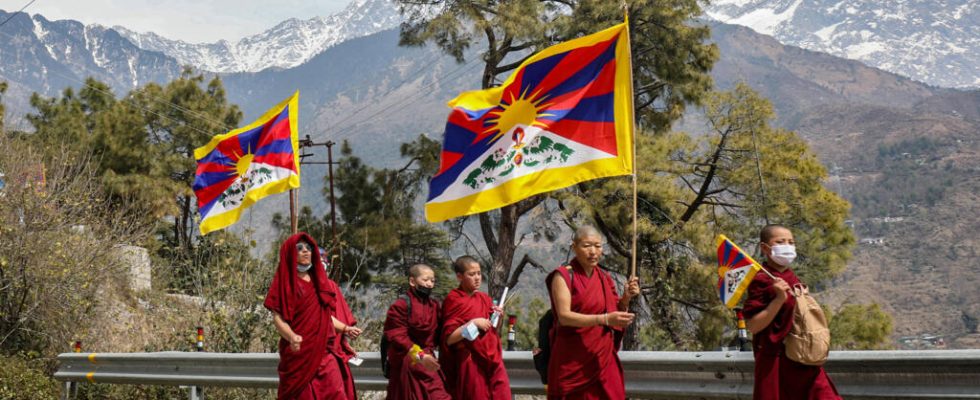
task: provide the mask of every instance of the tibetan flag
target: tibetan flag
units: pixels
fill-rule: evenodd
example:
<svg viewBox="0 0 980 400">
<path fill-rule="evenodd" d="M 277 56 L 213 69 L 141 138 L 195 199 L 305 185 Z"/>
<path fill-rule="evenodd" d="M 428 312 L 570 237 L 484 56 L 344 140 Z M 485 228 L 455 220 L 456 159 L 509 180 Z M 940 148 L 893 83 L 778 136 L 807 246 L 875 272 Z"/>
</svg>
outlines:
<svg viewBox="0 0 980 400">
<path fill-rule="evenodd" d="M 463 93 L 448 103 L 452 108 L 446 127 L 439 171 L 431 180 L 426 207 L 426 220 L 436 222 L 499 208 L 533 195 L 563 188 L 588 180 L 632 173 L 633 111 L 628 29 L 626 24 L 620 24 L 597 33 L 555 45 L 535 54 L 522 63 L 500 87 Z"/>
<path fill-rule="evenodd" d="M 300 187 L 297 119 L 299 91 L 267 112 L 262 117 L 247 126 L 213 137 L 209 143 L 195 150 L 194 154 L 198 164 L 193 189 L 197 198 L 201 218 L 200 231 L 202 235 L 230 226 L 238 220 L 242 211 L 264 197 L 291 189 Z"/>
<path fill-rule="evenodd" d="M 721 301 L 730 309 L 737 305 L 746 289 L 758 271 L 763 268 L 759 264 L 724 235 L 720 235 L 717 239 L 718 247 L 717 251 L 718 259 L 718 272 L 719 276 L 718 289 Z"/>
</svg>

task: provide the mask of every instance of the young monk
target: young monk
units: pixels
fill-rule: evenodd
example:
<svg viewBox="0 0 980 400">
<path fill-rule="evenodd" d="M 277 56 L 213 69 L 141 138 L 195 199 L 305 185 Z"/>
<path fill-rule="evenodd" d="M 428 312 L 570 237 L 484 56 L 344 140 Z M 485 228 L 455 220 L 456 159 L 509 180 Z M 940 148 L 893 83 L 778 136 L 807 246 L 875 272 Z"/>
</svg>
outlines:
<svg viewBox="0 0 980 400">
<path fill-rule="evenodd" d="M 598 231 L 590 226 L 583 226 L 575 232 L 572 247 L 575 257 L 568 266 L 559 267 L 546 278 L 555 319 L 550 342 L 552 351 L 548 366 L 547 393 L 549 399 L 608 399 L 621 400 L 626 398 L 623 369 L 618 354 L 624 327 L 633 322 L 634 314 L 626 312 L 631 299 L 640 293 L 637 277 L 628 279 L 622 299 L 618 296 L 615 283 L 599 266 L 603 240 Z"/>
<path fill-rule="evenodd" d="M 337 359 L 343 383 L 343 387 L 347 400 L 356 400 L 356 393 L 353 376 L 348 361 L 357 355 L 348 342 L 348 338 L 355 339 L 362 333 L 361 329 L 355 326 L 357 322 L 338 284 L 328 277 L 327 284 L 336 294 L 336 305 L 333 317 L 333 324 L 337 333 L 327 342 L 328 352 Z M 330 270 L 326 261 L 327 253 L 321 248 L 319 252 L 322 266 L 325 272 Z"/>
<path fill-rule="evenodd" d="M 389 364 L 389 377 L 386 400 L 450 400 L 451 398 L 445 387 L 445 378 L 434 355 L 439 336 L 438 331 L 441 322 L 439 303 L 430 296 L 435 283 L 434 271 L 430 266 L 423 264 L 415 264 L 409 270 L 409 282 L 408 301 L 412 302 L 410 317 L 405 299 L 399 298 L 389 308 L 384 325 L 384 334 L 390 344 L 387 353 Z"/>
<path fill-rule="evenodd" d="M 506 400 L 511 399 L 509 379 L 503 363 L 501 344 L 497 331 L 492 325 L 489 316 L 496 311 L 502 313 L 502 308 L 494 306 L 489 295 L 479 291 L 482 278 L 481 266 L 477 260 L 470 256 L 461 256 L 453 264 L 459 286 L 448 294 L 443 303 L 442 314 L 444 319 L 443 332 L 443 349 L 440 355 L 440 362 L 447 379 L 447 389 L 455 399 L 492 400 Z M 464 338 L 464 330 L 475 329 L 480 333 L 472 340 Z"/>
<path fill-rule="evenodd" d="M 301 232 L 288 238 L 280 247 L 280 261 L 263 305 L 273 313 L 273 322 L 281 337 L 279 341 L 279 376 L 278 399 L 303 400 L 324 399 L 347 400 L 337 358 L 329 356 L 327 344 L 335 334 L 332 315 L 336 299 L 336 293 L 328 283 L 325 272 L 321 267 L 315 241 L 305 233 Z"/>
<path fill-rule="evenodd" d="M 790 268 L 796 256 L 794 236 L 788 228 L 774 224 L 765 226 L 760 233 L 760 248 L 766 259 L 762 266 L 773 275 L 775 279 L 764 273 L 757 273 L 748 288 L 748 292 L 743 310 L 748 330 L 752 332 L 755 362 L 753 400 L 835 400 L 841 398 L 822 367 L 804 365 L 791 360 L 785 355 L 783 341 L 792 327 L 794 309 L 796 302 L 790 293 L 791 287 L 801 282 Z"/>
</svg>

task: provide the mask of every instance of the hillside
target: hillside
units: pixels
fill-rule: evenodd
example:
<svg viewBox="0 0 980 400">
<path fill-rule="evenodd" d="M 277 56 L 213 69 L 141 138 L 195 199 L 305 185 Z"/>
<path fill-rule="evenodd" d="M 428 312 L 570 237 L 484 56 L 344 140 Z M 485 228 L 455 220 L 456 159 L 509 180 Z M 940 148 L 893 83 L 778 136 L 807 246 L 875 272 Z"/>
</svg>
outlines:
<svg viewBox="0 0 980 400">
<path fill-rule="evenodd" d="M 743 80 L 772 100 L 779 115 L 775 125 L 800 132 L 810 143 L 833 174 L 826 183 L 853 203 L 853 226 L 861 242 L 848 269 L 821 298 L 833 308 L 847 302 L 878 302 L 896 318 L 896 336 L 931 334 L 946 335 L 951 346 L 980 346 L 973 336 L 980 314 L 980 293 L 975 289 L 980 274 L 972 265 L 980 244 L 974 236 L 980 222 L 977 206 L 980 127 L 980 92 L 937 88 L 849 60 L 789 46 L 743 27 L 721 24 L 713 27 L 713 41 L 719 44 L 722 56 L 713 73 L 719 88 L 726 89 Z M 448 110 L 444 103 L 461 91 L 479 87 L 479 60 L 460 65 L 430 48 L 398 48 L 396 31 L 390 30 L 337 44 L 295 68 L 223 75 L 230 99 L 243 107 L 248 120 L 297 89 L 301 90 L 301 129 L 315 140 L 350 140 L 357 154 L 373 165 L 399 165 L 397 144 L 423 133 L 439 138 Z M 325 170 L 314 166 L 304 169 L 301 199 L 320 215 L 327 210 L 322 198 Z M 51 69 L 62 68 L 41 43 L 25 39 L 31 52 L 9 44 L 0 46 L 6 66 L 9 54 L 26 54 Z M 270 213 L 286 211 L 284 199 L 260 203 L 244 220 L 248 226 L 265 230 Z M 107 66 L 85 70 L 100 78 L 117 82 Z M 51 88 L 31 88 L 32 76 L 18 76 L 18 87 L 48 92 Z M 697 133 L 696 116 L 683 123 L 683 129 Z M 28 18 L 14 18 L 11 23 L 32 24 Z M 58 80 L 37 80 L 44 85 L 58 85 Z M 13 73 L 7 68 L 0 76 L 9 80 Z M 163 57 L 167 69 L 173 60 Z"/>
</svg>

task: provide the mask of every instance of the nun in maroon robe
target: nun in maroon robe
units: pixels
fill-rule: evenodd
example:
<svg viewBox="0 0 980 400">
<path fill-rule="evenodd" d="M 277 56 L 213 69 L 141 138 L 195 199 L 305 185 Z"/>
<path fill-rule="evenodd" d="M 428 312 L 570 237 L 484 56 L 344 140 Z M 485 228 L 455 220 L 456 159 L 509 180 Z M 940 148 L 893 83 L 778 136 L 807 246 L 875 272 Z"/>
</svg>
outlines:
<svg viewBox="0 0 980 400">
<path fill-rule="evenodd" d="M 330 340 L 328 344 L 329 351 L 337 360 L 343 382 L 344 391 L 348 400 L 352 400 L 356 399 L 356 391 L 350 365 L 348 361 L 356 355 L 356 353 L 348 342 L 346 335 L 341 332 L 337 332 Z M 353 315 L 338 284 L 332 280 L 328 278 L 328 284 L 337 295 L 336 307 L 334 317 L 346 327 L 351 327 L 356 326 L 357 321 Z"/>
<path fill-rule="evenodd" d="M 622 298 L 617 294 L 615 283 L 599 264 L 602 254 L 602 236 L 593 226 L 582 226 L 576 230 L 572 244 L 575 257 L 568 265 L 559 267 L 546 278 L 554 319 L 554 324 L 550 333 L 551 354 L 547 373 L 547 395 L 549 399 L 603 399 L 620 400 L 625 399 L 625 383 L 623 369 L 618 354 L 624 328 L 633 322 L 635 315 L 627 312 L 632 298 L 640 294 L 638 279 L 631 276 L 624 285 L 624 294 Z"/>
<path fill-rule="evenodd" d="M 412 301 L 411 316 L 405 298 L 399 298 L 389 308 L 384 325 L 384 334 L 389 342 L 387 353 L 389 364 L 389 375 L 386 400 L 452 400 L 445 388 L 445 377 L 440 369 L 431 370 L 425 367 L 417 355 L 411 351 L 416 346 L 422 351 L 429 362 L 434 362 L 434 353 L 438 344 L 440 322 L 440 309 L 439 302 L 431 297 L 431 290 L 434 284 L 434 274 L 431 267 L 415 265 L 410 270 L 410 288 L 407 294 L 407 301 Z"/>
<path fill-rule="evenodd" d="M 794 310 L 796 303 L 796 299 L 789 295 L 770 324 L 753 335 L 753 347 L 755 360 L 753 400 L 832 400 L 841 399 L 835 387 L 822 367 L 805 365 L 789 359 L 785 354 L 783 341 L 792 327 Z M 765 309 L 776 297 L 773 279 L 763 272 L 756 274 L 749 286 L 747 296 L 743 309 L 744 316 L 749 319 Z M 791 287 L 801 282 L 790 268 L 786 268 L 781 272 L 767 261 L 762 266 L 773 275 L 785 281 Z"/>
<path fill-rule="evenodd" d="M 443 349 L 440 354 L 440 363 L 447 380 L 447 389 L 455 399 L 492 400 L 507 400 L 512 398 L 509 380 L 503 361 L 501 345 L 498 334 L 487 319 L 494 311 L 493 303 L 489 295 L 478 290 L 482 277 L 479 263 L 471 256 L 462 256 L 453 264 L 461 285 L 449 293 L 443 303 L 443 337 L 441 342 Z M 455 331 L 471 323 L 484 325 L 475 340 L 468 340 Z"/>
<path fill-rule="evenodd" d="M 557 321 L 552 330 L 551 348 L 552 352 L 549 361 L 547 395 L 548 399 L 626 399 L 623 369 L 618 354 L 623 332 L 622 328 L 601 325 L 579 328 L 561 325 Z M 595 267 L 589 277 L 578 261 L 573 259 L 570 264 L 571 268 L 560 267 L 547 276 L 546 282 L 550 293 L 553 279 L 563 279 L 571 291 L 571 310 L 576 313 L 595 315 L 616 312 L 619 299 L 614 282 L 599 266 Z"/>
<path fill-rule="evenodd" d="M 328 343 L 335 334 L 332 317 L 337 294 L 328 283 L 325 271 L 319 267 L 320 261 L 315 242 L 309 235 L 301 232 L 288 238 L 280 247 L 280 261 L 263 305 L 274 313 L 274 318 L 281 318 L 290 332 L 290 338 L 302 337 L 298 351 L 291 347 L 291 341 L 280 332 L 279 349 L 280 360 L 278 368 L 279 378 L 278 399 L 300 400 L 327 399 L 346 400 L 337 359 L 328 355 Z M 305 241 L 307 251 L 311 251 L 311 267 L 305 272 L 298 271 L 299 250 L 296 245 Z"/>
</svg>

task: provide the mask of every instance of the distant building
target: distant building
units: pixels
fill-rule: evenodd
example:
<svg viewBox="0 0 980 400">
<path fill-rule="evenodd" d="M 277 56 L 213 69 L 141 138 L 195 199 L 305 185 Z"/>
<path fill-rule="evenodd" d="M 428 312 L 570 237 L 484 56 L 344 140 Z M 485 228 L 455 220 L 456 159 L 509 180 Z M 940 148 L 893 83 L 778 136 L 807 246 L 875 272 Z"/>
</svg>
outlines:
<svg viewBox="0 0 980 400">
<path fill-rule="evenodd" d="M 864 238 L 860 239 L 859 244 L 864 245 L 884 245 L 885 243 L 884 238 L 882 237 L 877 237 L 875 238 Z"/>
</svg>

